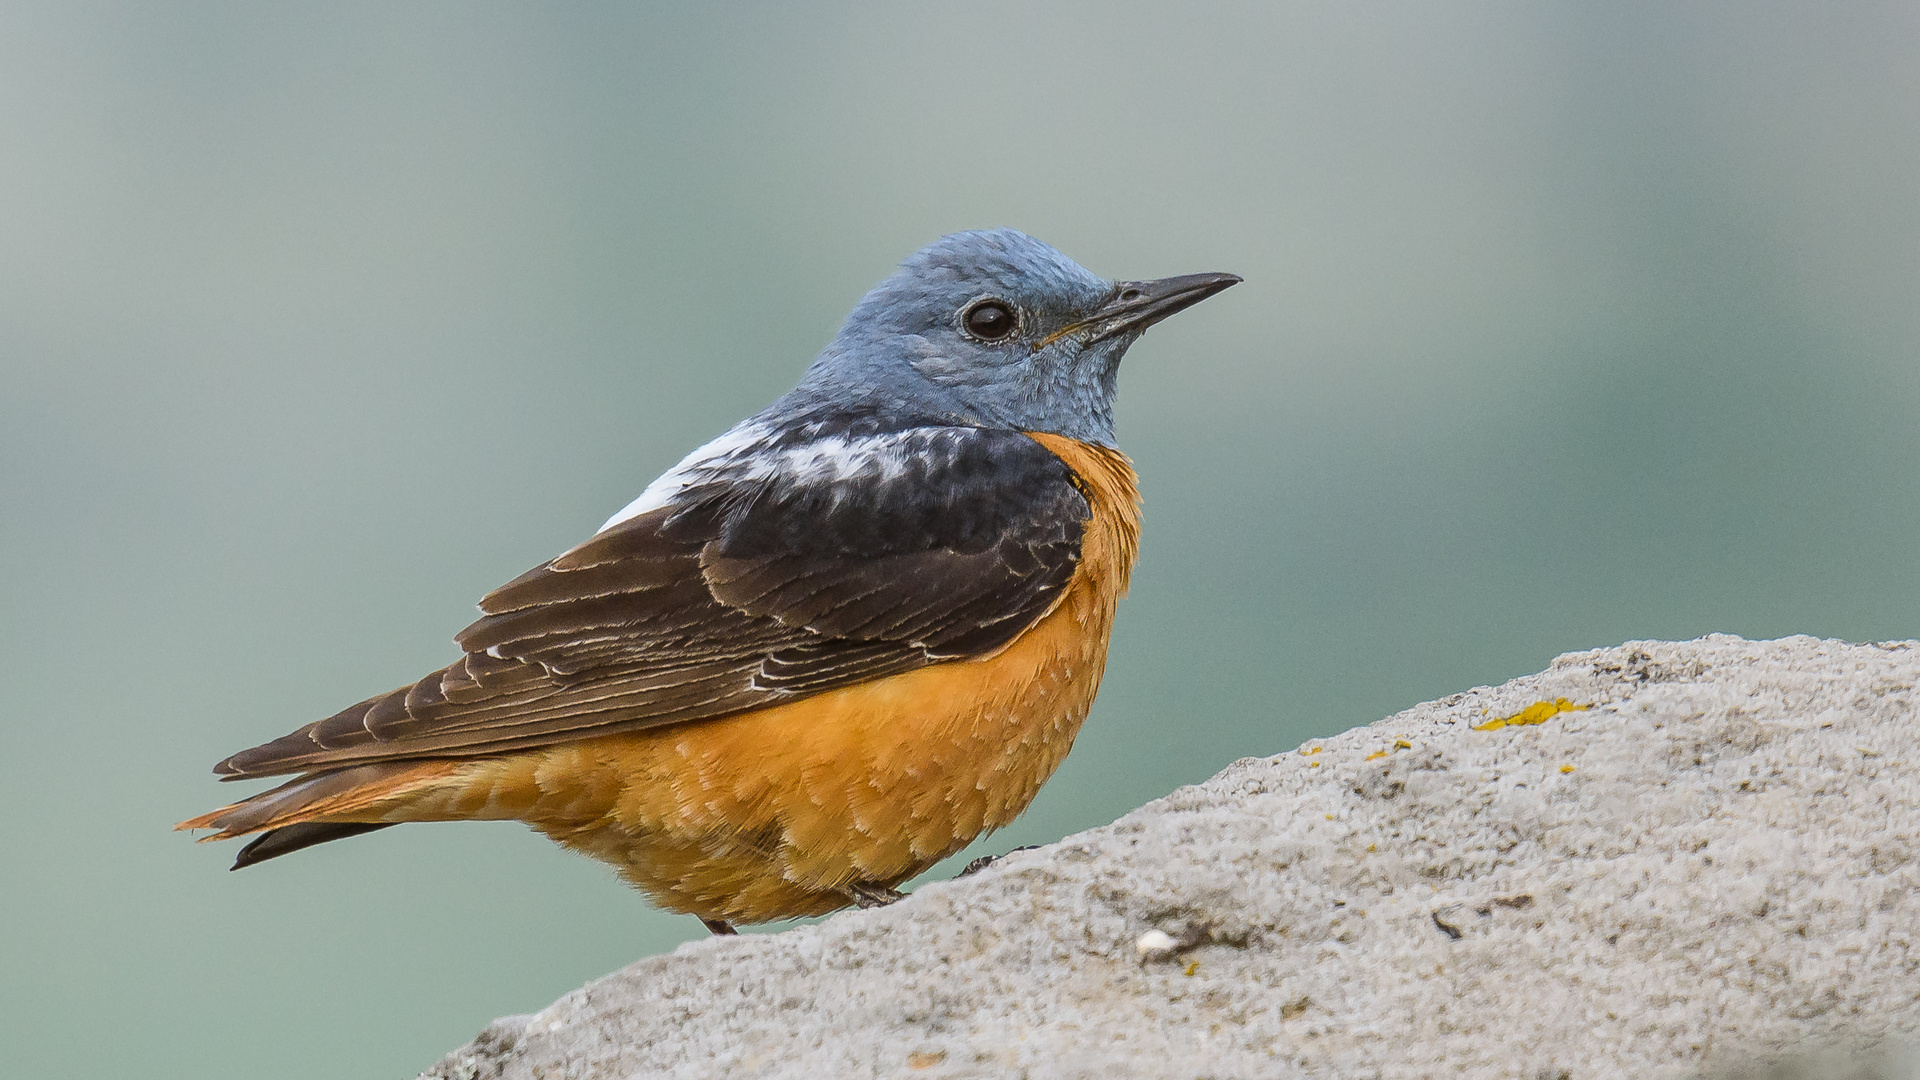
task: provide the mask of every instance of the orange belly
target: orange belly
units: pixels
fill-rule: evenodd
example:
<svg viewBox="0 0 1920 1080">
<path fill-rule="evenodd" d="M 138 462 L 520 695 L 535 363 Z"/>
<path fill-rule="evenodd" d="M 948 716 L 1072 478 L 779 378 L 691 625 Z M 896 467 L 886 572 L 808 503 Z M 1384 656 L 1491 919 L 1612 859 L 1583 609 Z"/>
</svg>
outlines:
<svg viewBox="0 0 1920 1080">
<path fill-rule="evenodd" d="M 1072 466 L 1092 504 L 1079 568 L 1055 609 L 993 656 L 945 663 L 786 704 L 719 719 L 580 741 L 455 765 L 456 774 L 388 809 L 385 819 L 519 818 L 560 843 L 610 863 L 663 907 L 712 919 L 751 922 L 825 913 L 848 904 L 843 888 L 855 882 L 897 885 L 1021 814 L 1067 754 L 1098 689 L 1116 606 L 1135 561 L 1139 498 L 1124 456 L 1048 435 L 1032 436 Z"/>
</svg>

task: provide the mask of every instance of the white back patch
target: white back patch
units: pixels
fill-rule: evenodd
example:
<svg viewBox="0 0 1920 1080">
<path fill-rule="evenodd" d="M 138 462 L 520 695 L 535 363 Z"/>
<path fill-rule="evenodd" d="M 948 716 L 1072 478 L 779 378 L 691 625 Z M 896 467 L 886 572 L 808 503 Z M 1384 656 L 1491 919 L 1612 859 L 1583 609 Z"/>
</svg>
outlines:
<svg viewBox="0 0 1920 1080">
<path fill-rule="evenodd" d="M 699 448 L 659 478 L 600 528 L 601 533 L 627 520 L 670 504 L 688 488 L 717 480 L 747 483 L 781 477 L 798 485 L 839 484 L 859 477 L 889 483 L 905 475 L 912 460 L 930 453 L 953 436 L 953 428 L 922 428 L 865 436 L 828 435 L 804 444 L 777 449 L 765 447 L 775 433 L 757 423 L 744 423 Z"/>
<path fill-rule="evenodd" d="M 597 532 L 603 532 L 623 522 L 668 504 L 685 489 L 708 478 L 732 464 L 741 456 L 765 440 L 769 432 L 758 424 L 744 422 L 691 452 L 676 465 L 656 479 L 636 498 L 605 522 Z"/>
</svg>

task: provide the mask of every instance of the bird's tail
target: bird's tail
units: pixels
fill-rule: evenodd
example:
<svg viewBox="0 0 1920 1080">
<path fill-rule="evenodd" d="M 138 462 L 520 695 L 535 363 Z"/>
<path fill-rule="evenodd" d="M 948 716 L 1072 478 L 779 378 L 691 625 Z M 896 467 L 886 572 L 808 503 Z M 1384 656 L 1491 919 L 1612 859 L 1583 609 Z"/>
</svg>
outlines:
<svg viewBox="0 0 1920 1080">
<path fill-rule="evenodd" d="M 299 777 L 276 788 L 176 824 L 176 830 L 217 829 L 201 841 L 226 839 L 255 833 L 267 833 L 241 851 L 235 869 L 302 848 L 418 818 L 406 812 L 411 797 L 438 786 L 458 773 L 462 763 L 440 760 L 373 763 Z"/>
<path fill-rule="evenodd" d="M 396 822 L 368 823 L 343 823 L 308 822 L 269 829 L 260 834 L 240 849 L 230 870 L 236 870 L 322 843 L 391 827 Z"/>
</svg>

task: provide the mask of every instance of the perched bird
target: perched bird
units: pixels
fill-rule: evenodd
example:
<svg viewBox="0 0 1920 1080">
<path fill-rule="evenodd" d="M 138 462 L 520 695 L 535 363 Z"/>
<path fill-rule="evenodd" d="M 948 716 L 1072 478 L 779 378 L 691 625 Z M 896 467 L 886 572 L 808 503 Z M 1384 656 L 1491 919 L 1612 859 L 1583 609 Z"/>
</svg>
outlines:
<svg viewBox="0 0 1920 1080">
<path fill-rule="evenodd" d="M 711 930 L 891 901 L 896 886 L 1021 814 L 1068 752 L 1102 679 L 1112 621 L 1135 559 L 1140 512 L 1134 471 L 1115 445 L 1112 411 L 1120 358 L 1147 327 L 1242 280 L 1221 272 L 1133 282 L 1107 282 L 1029 235 L 1007 229 L 951 234 L 919 252 L 865 296 L 792 392 L 684 458 L 581 545 L 491 592 L 457 642 L 465 655 L 444 669 L 218 763 L 223 780 L 295 774 L 291 782 L 178 825 L 219 830 L 205 840 L 261 834 L 239 852 L 236 869 L 319 843 L 406 822 L 519 819 L 563 845 L 605 861 L 664 908 L 699 916 Z"/>
</svg>

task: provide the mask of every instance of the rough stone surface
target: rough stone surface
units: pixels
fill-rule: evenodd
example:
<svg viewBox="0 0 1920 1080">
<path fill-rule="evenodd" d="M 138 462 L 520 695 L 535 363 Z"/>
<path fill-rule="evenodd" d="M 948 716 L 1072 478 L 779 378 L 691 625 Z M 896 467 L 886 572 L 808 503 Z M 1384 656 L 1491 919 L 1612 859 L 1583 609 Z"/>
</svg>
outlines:
<svg viewBox="0 0 1920 1080">
<path fill-rule="evenodd" d="M 1247 759 L 1105 826 L 1005 860 L 970 879 L 921 887 L 909 901 L 774 935 L 700 941 L 626 967 L 527 1017 L 506 1018 L 423 1075 L 442 1080 L 760 1077 L 1617 1077 L 1740 1073 L 1739 1064 L 1831 1046 L 1896 1045 L 1920 1030 L 1919 784 L 1913 772 L 1920 643 L 1858 645 L 1804 638 L 1759 643 L 1717 636 L 1689 643 L 1642 642 L 1561 657 L 1544 673 L 1453 696 L 1269 759 Z M 1539 704 L 1540 722 L 1488 725 Z"/>
</svg>

